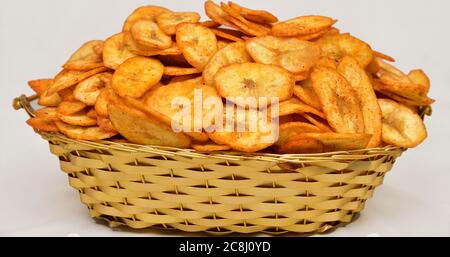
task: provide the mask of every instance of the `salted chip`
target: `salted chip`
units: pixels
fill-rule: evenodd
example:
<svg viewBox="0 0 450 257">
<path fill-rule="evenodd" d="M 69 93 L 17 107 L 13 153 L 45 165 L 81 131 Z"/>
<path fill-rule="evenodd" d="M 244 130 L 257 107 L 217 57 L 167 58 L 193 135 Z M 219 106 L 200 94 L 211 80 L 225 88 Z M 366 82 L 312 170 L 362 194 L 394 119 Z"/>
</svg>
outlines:
<svg viewBox="0 0 450 257">
<path fill-rule="evenodd" d="M 280 66 L 293 73 L 300 73 L 308 71 L 316 64 L 320 56 L 320 48 L 315 43 L 299 40 L 295 38 L 283 38 L 271 36 L 267 36 L 263 37 L 258 37 L 248 40 L 246 46 L 249 53 L 256 62 L 267 64 L 275 64 Z"/>
<path fill-rule="evenodd" d="M 128 140 L 133 143 L 145 145 L 150 145 L 171 147 L 184 148 L 190 148 L 191 144 L 190 138 L 182 133 L 177 133 L 173 132 L 170 126 L 162 123 L 162 122 L 152 116 L 137 109 L 131 108 L 125 104 L 117 97 L 112 97 L 108 108 L 110 120 L 117 131 Z"/>
<path fill-rule="evenodd" d="M 208 20 L 206 21 L 200 22 L 200 24 L 208 28 L 217 28 L 221 26 L 222 25 L 212 20 Z"/>
<path fill-rule="evenodd" d="M 48 90 L 45 90 L 40 96 L 38 102 L 39 105 L 49 107 L 55 107 L 59 105 L 63 100 L 59 94 L 57 93 L 50 94 L 49 95 Z"/>
<path fill-rule="evenodd" d="M 104 131 L 110 133 L 118 133 L 114 127 L 111 121 L 108 117 L 101 116 L 97 116 L 99 117 L 96 117 L 97 121 L 97 125 Z"/>
<path fill-rule="evenodd" d="M 87 116 L 87 112 L 83 112 L 81 113 L 70 115 L 63 115 L 59 113 L 57 113 L 58 119 L 65 123 L 70 125 L 88 127 L 97 125 L 97 120 L 93 118 Z"/>
<path fill-rule="evenodd" d="M 326 152 L 345 151 L 365 149 L 367 146 L 372 136 L 368 134 L 356 134 L 334 133 L 303 133 L 302 136 L 320 141 L 323 144 L 325 153 Z"/>
<path fill-rule="evenodd" d="M 422 106 L 427 106 L 432 104 L 436 101 L 426 96 L 417 96 L 413 98 L 410 98 L 403 96 L 387 91 L 384 90 L 385 86 L 381 82 L 374 80 L 373 83 L 374 89 L 378 92 L 402 104 L 407 105 L 419 107 Z"/>
<path fill-rule="evenodd" d="M 74 92 L 73 92 L 75 99 L 89 106 L 94 106 L 101 91 L 105 87 L 111 83 L 112 77 L 112 73 L 100 73 L 89 78 L 79 83 L 75 88 Z"/>
<path fill-rule="evenodd" d="M 83 71 L 90 70 L 95 68 L 104 67 L 103 59 L 103 55 L 104 41 L 96 40 L 94 41 L 90 41 L 84 44 L 81 48 L 77 50 L 63 66 L 64 69 L 71 70 L 79 70 Z"/>
<path fill-rule="evenodd" d="M 201 17 L 198 13 L 194 12 L 168 12 L 162 14 L 157 18 L 157 22 L 162 31 L 163 31 L 168 35 L 175 35 L 176 33 L 176 28 L 178 24 L 184 23 L 186 22 L 195 23 L 199 22 Z"/>
<path fill-rule="evenodd" d="M 318 117 L 316 117 L 307 113 L 303 113 L 301 116 L 312 124 L 319 128 L 322 132 L 334 132 L 332 128 L 328 125 L 327 121 Z"/>
<path fill-rule="evenodd" d="M 112 137 L 118 134 L 117 132 L 108 132 L 104 131 L 99 127 L 96 126 L 92 127 L 87 127 L 75 126 L 67 124 L 63 122 L 56 122 L 56 125 L 59 130 L 60 131 L 68 137 L 72 139 L 79 140 L 95 141 L 104 140 Z"/>
<path fill-rule="evenodd" d="M 55 123 L 55 121 L 49 119 L 38 117 L 34 117 L 36 118 L 32 118 L 28 119 L 26 123 L 34 129 L 37 130 L 45 132 L 59 132 L 59 130 Z"/>
<path fill-rule="evenodd" d="M 293 37 L 317 33 L 327 29 L 334 25 L 337 22 L 331 18 L 322 16 L 312 15 L 314 16 L 302 16 L 286 21 L 278 23 L 273 25 L 272 29 L 271 34 L 277 36 Z"/>
<path fill-rule="evenodd" d="M 184 23 L 177 26 L 176 40 L 179 47 L 187 61 L 194 67 L 202 71 L 208 62 L 211 58 L 218 50 L 217 45 L 217 39 L 214 33 L 210 29 L 198 24 L 192 23 Z"/>
<path fill-rule="evenodd" d="M 294 95 L 298 98 L 303 102 L 312 107 L 320 111 L 322 110 L 322 106 L 320 102 L 320 100 L 314 90 L 311 80 L 307 80 L 295 86 L 294 87 Z"/>
<path fill-rule="evenodd" d="M 226 145 L 207 144 L 205 145 L 192 145 L 192 148 L 197 151 L 200 152 L 210 153 L 213 152 L 226 151 L 231 150 L 231 147 Z"/>
<path fill-rule="evenodd" d="M 278 22 L 278 18 L 272 14 L 264 10 L 253 10 L 239 5 L 233 2 L 229 2 L 229 6 L 239 12 L 242 16 L 248 20 L 259 23 L 264 24 L 273 23 Z"/>
<path fill-rule="evenodd" d="M 320 66 L 327 67 L 333 69 L 337 69 L 337 63 L 332 59 L 327 57 L 321 56 L 316 63 L 316 66 Z"/>
<path fill-rule="evenodd" d="M 243 32 L 248 35 L 259 36 L 267 35 L 270 31 L 270 29 L 269 28 L 257 23 L 252 22 L 244 18 L 239 12 L 222 2 L 221 5 L 221 9 L 227 14 L 226 19 L 232 23 L 239 28 L 239 30 Z"/>
<path fill-rule="evenodd" d="M 290 140 L 293 137 L 303 133 L 321 133 L 322 131 L 317 127 L 311 124 L 303 122 L 287 122 L 289 123 L 282 124 L 280 125 L 279 130 L 279 137 L 277 142 L 275 144 L 279 146 L 284 144 Z"/>
<path fill-rule="evenodd" d="M 136 57 L 136 54 L 130 52 L 125 44 L 125 37 L 124 33 L 119 33 L 109 38 L 105 41 L 103 53 L 103 61 L 105 66 L 111 69 L 116 70 L 122 63 L 131 58 Z"/>
<path fill-rule="evenodd" d="M 425 140 L 427 136 L 427 132 L 424 123 L 418 114 L 403 105 L 387 99 L 379 99 L 378 101 L 383 115 L 382 136 L 383 142 L 400 147 L 409 148 L 414 148 Z"/>
<path fill-rule="evenodd" d="M 130 96 L 128 97 L 138 98 L 145 94 L 145 92 L 160 82 L 164 72 L 164 67 L 161 62 L 155 59 L 142 57 L 135 57 L 130 59 L 129 59 L 121 65 L 119 67 L 113 75 L 112 83 L 112 87 L 121 97 Z"/>
<path fill-rule="evenodd" d="M 313 41 L 317 40 L 322 37 L 329 34 L 332 29 L 333 28 L 328 28 L 330 29 L 327 29 L 320 31 L 319 32 L 305 35 L 295 37 L 298 38 L 296 39 L 307 41 Z"/>
<path fill-rule="evenodd" d="M 60 103 L 57 108 L 57 113 L 61 115 L 66 115 L 64 116 L 72 115 L 76 113 L 80 112 L 86 108 L 88 106 L 87 105 L 79 101 L 64 101 Z"/>
<path fill-rule="evenodd" d="M 37 118 L 42 118 L 51 121 L 58 121 L 57 112 L 56 108 L 50 107 L 48 107 L 46 108 L 39 109 L 35 111 L 35 114 Z"/>
<path fill-rule="evenodd" d="M 318 116 L 322 118 L 325 118 L 325 114 L 312 107 L 305 104 L 295 98 L 292 98 L 288 100 L 280 103 L 279 104 L 279 116 L 284 116 L 294 114 L 310 113 Z"/>
<path fill-rule="evenodd" d="M 53 84 L 54 80 L 52 79 L 39 79 L 37 80 L 33 80 L 28 82 L 29 87 L 39 96 L 40 96 Z"/>
<path fill-rule="evenodd" d="M 87 71 L 80 71 L 64 70 L 57 75 L 54 80 L 54 82 L 48 89 L 47 95 L 53 95 L 51 94 L 57 93 L 65 89 L 69 88 L 90 77 L 108 70 L 106 67 L 100 67 L 102 68 L 98 68 Z"/>
<path fill-rule="evenodd" d="M 297 135 L 292 138 L 288 141 L 276 148 L 277 153 L 282 154 L 309 154 L 320 153 L 324 152 L 324 145 L 318 140 L 306 137 L 303 135 Z"/>
<path fill-rule="evenodd" d="M 166 66 L 164 70 L 164 75 L 169 76 L 180 76 L 196 74 L 203 73 L 195 68 L 186 68 L 180 67 Z"/>
<path fill-rule="evenodd" d="M 218 38 L 221 38 L 235 42 L 239 42 L 244 40 L 240 37 L 236 36 L 231 33 L 228 33 L 232 30 L 216 29 L 210 28 Z"/>
<path fill-rule="evenodd" d="M 415 70 L 413 70 L 409 72 L 408 77 L 413 83 L 423 86 L 425 89 L 426 93 L 428 93 L 430 88 L 430 80 L 429 78 L 423 70 L 419 69 Z"/>
<path fill-rule="evenodd" d="M 371 82 L 364 69 L 360 67 L 356 59 L 347 55 L 342 60 L 338 68 L 338 72 L 345 77 L 356 94 L 356 95 L 360 102 L 365 126 L 365 133 L 373 135 L 368 147 L 370 148 L 379 146 L 381 142 L 382 124 L 382 117 L 380 108 L 378 104 L 377 98 Z"/>
<path fill-rule="evenodd" d="M 108 116 L 108 111 L 109 93 L 108 89 L 102 89 L 99 95 L 96 100 L 95 108 L 94 108 L 97 114 L 101 116 Z"/>
<path fill-rule="evenodd" d="M 144 6 L 135 10 L 127 19 L 124 24 L 123 28 L 123 32 L 129 32 L 135 23 L 139 20 L 147 20 L 156 21 L 157 18 L 161 15 L 165 13 L 170 13 L 171 11 L 165 8 L 157 6 Z"/>
<path fill-rule="evenodd" d="M 207 0 L 204 5 L 206 14 L 210 19 L 219 24 L 234 28 L 238 28 L 235 25 L 227 20 L 227 13 L 220 8 L 217 4 L 210 0 Z"/>
<path fill-rule="evenodd" d="M 292 98 L 295 81 L 291 73 L 278 66 L 255 63 L 243 63 L 241 64 L 233 64 L 220 69 L 215 76 L 215 84 L 221 96 L 225 98 L 234 98 L 241 97 L 245 98 L 252 97 L 256 99 L 263 97 L 269 98 L 273 97 L 277 97 L 280 102 Z"/>
<path fill-rule="evenodd" d="M 150 47 L 163 50 L 164 49 L 169 49 L 172 45 L 172 40 L 170 36 L 165 34 L 159 27 L 157 23 L 150 20 L 138 20 L 133 26 L 131 30 L 131 34 L 133 38 L 137 43 L 146 47 Z"/>
<path fill-rule="evenodd" d="M 337 34 L 339 35 L 325 36 L 316 41 L 320 47 L 323 55 L 332 59 L 339 63 L 343 57 L 347 55 L 351 56 L 357 60 L 360 66 L 364 68 L 372 61 L 373 57 L 373 52 L 370 46 L 366 43 L 348 34 Z"/>
<path fill-rule="evenodd" d="M 229 45 L 218 51 L 210 60 L 206 66 L 203 72 L 203 77 L 205 84 L 210 85 L 214 85 L 214 77 L 221 68 L 232 64 L 243 63 L 251 62 L 252 60 L 251 56 L 247 53 L 246 48 L 246 44 L 243 42 L 237 42 Z"/>
<path fill-rule="evenodd" d="M 391 62 L 395 62 L 395 59 L 394 58 L 390 56 L 374 50 L 373 53 L 374 57 L 375 57 Z"/>
<path fill-rule="evenodd" d="M 312 73 L 311 78 L 314 90 L 318 96 L 329 123 L 334 130 L 339 133 L 364 133 L 365 129 L 364 124 L 364 118 L 361 109 L 359 100 L 353 89 L 344 77 L 334 70 L 326 67 L 316 67 Z"/>
</svg>

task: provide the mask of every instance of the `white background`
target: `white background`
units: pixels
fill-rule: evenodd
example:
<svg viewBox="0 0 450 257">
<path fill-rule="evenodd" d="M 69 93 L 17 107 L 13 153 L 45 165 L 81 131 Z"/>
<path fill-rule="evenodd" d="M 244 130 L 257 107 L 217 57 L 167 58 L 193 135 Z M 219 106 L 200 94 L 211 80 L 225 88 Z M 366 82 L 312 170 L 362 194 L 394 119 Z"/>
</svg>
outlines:
<svg viewBox="0 0 450 257">
<path fill-rule="evenodd" d="M 94 236 L 126 236 L 183 235 L 175 233 L 159 233 L 153 230 L 138 233 L 125 230 L 115 231 L 89 218 L 86 208 L 80 204 L 77 193 L 69 187 L 67 177 L 60 171 L 57 159 L 49 153 L 47 144 L 25 124 L 26 116 L 24 112 L 14 112 L 11 107 L 11 99 L 23 93 L 31 94 L 26 84 L 28 80 L 53 76 L 74 50 L 87 40 L 105 38 L 120 31 L 123 20 L 136 7 L 147 4 L 163 5 L 174 10 L 203 12 L 203 1 L 172 0 L 149 1 L 127 0 L 62 0 L 2 0 L 0 6 L 0 122 L 1 126 L 0 165 L 0 236 L 65 236 L 69 235 Z M 370 43 L 373 48 L 394 56 L 399 67 L 405 70 L 421 67 L 428 73 L 432 80 L 431 96 L 437 99 L 433 116 L 426 121 L 430 138 L 422 145 L 405 153 L 387 177 L 383 186 L 376 191 L 374 199 L 369 201 L 361 217 L 353 223 L 335 232 L 329 236 L 366 236 L 370 235 L 391 236 L 450 236 L 450 139 L 449 109 L 450 101 L 450 29 L 450 1 L 444 0 L 341 0 L 337 1 L 329 0 L 282 0 L 246 1 L 237 1 L 247 6 L 270 10 L 282 19 L 308 14 L 323 14 L 339 19 L 337 26 L 343 31 L 348 31 Z"/>
</svg>

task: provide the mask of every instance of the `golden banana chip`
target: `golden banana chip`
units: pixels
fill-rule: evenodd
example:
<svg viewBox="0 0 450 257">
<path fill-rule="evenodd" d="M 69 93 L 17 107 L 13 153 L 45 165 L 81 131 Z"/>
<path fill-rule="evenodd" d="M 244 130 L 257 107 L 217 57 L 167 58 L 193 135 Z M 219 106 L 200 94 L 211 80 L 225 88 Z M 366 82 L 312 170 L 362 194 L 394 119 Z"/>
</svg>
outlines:
<svg viewBox="0 0 450 257">
<path fill-rule="evenodd" d="M 157 119 L 135 108 L 131 108 L 123 103 L 118 97 L 113 97 L 110 102 L 108 108 L 110 120 L 117 131 L 128 140 L 133 143 L 147 145 L 151 145 L 182 148 L 190 148 L 191 144 L 191 141 L 189 137 L 181 133 L 177 133 L 173 132 L 170 126 L 162 123 Z"/>
<path fill-rule="evenodd" d="M 384 60 L 391 62 L 395 62 L 395 59 L 394 58 L 390 56 L 374 50 L 373 53 L 374 57 L 377 57 Z"/>
<path fill-rule="evenodd" d="M 311 80 L 306 80 L 298 85 L 294 86 L 294 95 L 298 98 L 303 102 L 312 107 L 320 111 L 322 110 L 322 106 L 318 97 L 313 88 Z"/>
<path fill-rule="evenodd" d="M 87 105 L 81 102 L 77 101 L 64 101 L 60 103 L 57 108 L 57 113 L 61 115 L 65 115 L 66 116 L 75 114 L 82 111 L 83 110 L 87 107 Z"/>
<path fill-rule="evenodd" d="M 89 78 L 83 81 L 78 84 L 73 92 L 75 99 L 89 106 L 94 106 L 102 88 L 103 88 L 110 84 L 112 79 L 112 73 L 100 73 Z"/>
<path fill-rule="evenodd" d="M 196 74 L 203 73 L 195 68 L 184 68 L 180 67 L 166 66 L 164 70 L 164 75 L 169 76 L 180 76 Z"/>
<path fill-rule="evenodd" d="M 327 17 L 314 15 L 312 16 L 303 16 L 299 17 L 286 21 L 278 23 L 273 25 L 271 33 L 276 36 L 292 37 L 305 35 L 317 33 L 327 29 L 334 25 L 337 21 Z"/>
<path fill-rule="evenodd" d="M 423 70 L 419 69 L 415 70 L 410 71 L 408 75 L 407 75 L 410 80 L 415 84 L 421 85 L 424 89 L 425 87 L 425 92 L 428 93 L 430 88 L 430 80 L 429 78 Z"/>
<path fill-rule="evenodd" d="M 378 101 L 383 114 L 382 138 L 384 142 L 395 146 L 407 148 L 414 148 L 425 140 L 427 136 L 427 132 L 422 120 L 418 114 L 403 105 L 387 99 L 379 99 Z"/>
<path fill-rule="evenodd" d="M 295 37 L 298 38 L 296 39 L 307 41 L 313 41 L 317 40 L 325 35 L 327 35 L 331 32 L 331 28 L 329 29 L 327 29 L 320 31 L 319 32 L 305 35 Z"/>
<path fill-rule="evenodd" d="M 90 77 L 99 73 L 100 73 L 104 72 L 108 70 L 106 67 L 100 67 L 102 68 L 98 68 L 88 71 L 78 71 L 64 70 L 57 75 L 54 80 L 54 82 L 48 89 L 47 95 L 51 95 L 67 88 L 69 88 Z"/>
<path fill-rule="evenodd" d="M 58 93 L 50 94 L 49 95 L 48 90 L 46 90 L 40 95 L 38 103 L 39 105 L 49 107 L 55 107 L 59 105 L 63 100 L 59 94 Z"/>
<path fill-rule="evenodd" d="M 243 32 L 249 35 L 260 36 L 267 35 L 270 31 L 270 29 L 260 24 L 255 23 L 248 20 L 243 17 L 238 11 L 234 9 L 222 2 L 221 5 L 221 9 L 227 14 L 226 19 L 235 25 Z"/>
<path fill-rule="evenodd" d="M 41 96 L 53 83 L 54 82 L 53 79 L 39 79 L 37 80 L 33 80 L 28 82 L 29 87 L 39 96 Z"/>
<path fill-rule="evenodd" d="M 290 100 L 284 101 L 279 104 L 279 116 L 284 116 L 294 114 L 310 113 L 318 116 L 322 118 L 325 118 L 325 114 L 317 110 L 312 107 L 305 104 L 295 98 L 291 98 Z"/>
<path fill-rule="evenodd" d="M 51 121 L 56 121 L 58 120 L 56 108 L 50 107 L 46 107 L 48 108 L 43 108 L 35 111 L 35 114 L 37 118 L 40 118 Z"/>
<path fill-rule="evenodd" d="M 236 42 L 244 41 L 243 40 L 241 37 L 238 37 L 230 33 L 227 33 L 225 30 L 217 29 L 210 28 L 214 33 L 217 37 L 225 39 Z"/>
<path fill-rule="evenodd" d="M 278 22 L 278 18 L 269 12 L 264 10 L 253 10 L 239 5 L 233 2 L 229 2 L 229 6 L 237 11 L 247 20 L 262 24 L 265 24 Z"/>
<path fill-rule="evenodd" d="M 281 124 L 279 128 L 279 137 L 277 143 L 276 141 L 276 145 L 280 146 L 283 145 L 291 139 L 291 138 L 300 134 L 307 133 L 321 133 L 322 131 L 317 127 L 311 124 L 303 122 L 288 122 L 290 123 Z"/>
<path fill-rule="evenodd" d="M 210 28 L 217 28 L 221 26 L 222 25 L 214 21 L 210 20 L 202 22 L 199 23 L 205 27 Z"/>
<path fill-rule="evenodd" d="M 365 133 L 373 135 L 368 147 L 370 148 L 377 147 L 381 144 L 382 122 L 382 117 L 380 108 L 371 82 L 364 69 L 360 67 L 356 59 L 346 55 L 342 60 L 338 68 L 338 72 L 345 77 L 356 94 L 360 101 L 365 127 Z"/>
<path fill-rule="evenodd" d="M 394 93 L 387 91 L 386 91 L 382 89 L 386 86 L 381 83 L 377 81 L 373 81 L 373 85 L 375 90 L 380 93 L 396 101 L 405 105 L 409 105 L 418 107 L 423 106 L 427 106 L 432 104 L 436 101 L 426 96 L 417 96 L 413 98 L 409 98 L 404 96 L 398 95 Z"/>
<path fill-rule="evenodd" d="M 109 92 L 107 89 L 103 89 L 100 93 L 96 100 L 95 109 L 96 113 L 100 116 L 108 116 L 108 108 L 109 96 Z"/>
<path fill-rule="evenodd" d="M 217 39 L 214 33 L 210 29 L 198 24 L 192 23 L 184 23 L 177 26 L 176 40 L 179 47 L 184 56 L 189 63 L 194 67 L 202 71 L 211 58 L 218 50 L 217 45 Z"/>
<path fill-rule="evenodd" d="M 176 28 L 178 24 L 184 23 L 186 22 L 195 23 L 199 22 L 201 17 L 198 13 L 194 12 L 169 12 L 161 14 L 157 19 L 157 22 L 162 31 L 168 35 L 175 35 L 176 33 Z"/>
<path fill-rule="evenodd" d="M 159 28 L 158 24 L 150 20 L 138 20 L 133 26 L 131 30 L 131 34 L 134 40 L 140 45 L 144 46 L 163 50 L 172 47 L 172 38 L 168 35 L 167 35 Z"/>
<path fill-rule="evenodd" d="M 318 140 L 306 137 L 305 136 L 300 134 L 291 138 L 290 140 L 281 145 L 276 148 L 277 153 L 284 154 L 309 154 L 320 153 L 324 152 L 324 145 Z"/>
<path fill-rule="evenodd" d="M 165 8 L 157 6 L 144 6 L 137 9 L 129 16 L 125 22 L 123 27 L 123 31 L 126 32 L 130 31 L 135 23 L 139 20 L 147 20 L 156 21 L 159 16 L 165 13 L 170 13 L 171 11 Z"/>
<path fill-rule="evenodd" d="M 264 37 L 259 37 L 251 39 L 247 41 L 247 49 L 249 53 L 256 62 L 267 64 L 275 64 L 280 66 L 293 73 L 300 73 L 309 71 L 316 63 L 320 56 L 320 48 L 315 43 L 299 40 L 295 38 L 283 38 L 271 36 L 266 36 Z"/>
<path fill-rule="evenodd" d="M 118 133 L 112 124 L 111 120 L 107 117 L 99 116 L 95 119 L 97 119 L 97 125 L 104 131 L 110 133 Z"/>
<path fill-rule="evenodd" d="M 88 111 L 86 115 L 91 118 L 97 119 L 99 116 L 95 110 L 96 109 L 92 109 Z"/>
<path fill-rule="evenodd" d="M 373 52 L 370 46 L 366 43 L 348 34 L 337 34 L 339 35 L 325 36 L 318 40 L 317 43 L 320 47 L 323 55 L 332 59 L 339 63 L 343 57 L 347 55 L 351 56 L 357 60 L 360 66 L 364 68 L 372 61 L 373 57 Z"/>
<path fill-rule="evenodd" d="M 70 59 L 63 65 L 64 69 L 70 70 L 74 70 L 85 71 L 90 70 L 104 66 L 103 59 L 103 55 L 104 41 L 95 40 L 97 41 L 90 41 L 86 43 L 72 55 Z"/>
<path fill-rule="evenodd" d="M 230 22 L 226 19 L 227 15 L 220 7 L 212 1 L 208 0 L 209 1 L 206 1 L 204 5 L 206 14 L 210 19 L 219 24 L 234 28 L 238 29 L 237 28 L 234 24 Z"/>
<path fill-rule="evenodd" d="M 64 115 L 58 112 L 57 115 L 58 119 L 67 124 L 75 126 L 80 126 L 85 127 L 96 126 L 97 124 L 97 120 L 93 118 L 87 116 L 87 112 L 86 111 L 81 113 L 69 115 Z"/>
<path fill-rule="evenodd" d="M 303 135 L 304 137 L 314 139 L 319 141 L 323 144 L 325 152 L 346 151 L 364 149 L 366 148 L 371 138 L 371 135 L 365 134 L 359 134 L 325 133 L 304 133 Z"/>
<path fill-rule="evenodd" d="M 241 97 L 245 98 L 252 97 L 256 98 L 263 97 L 269 98 L 277 96 L 280 102 L 288 99 L 292 97 L 295 83 L 294 77 L 287 71 L 279 66 L 254 63 L 243 63 L 241 64 L 233 64 L 220 69 L 215 76 L 215 84 L 221 96 L 225 98 Z"/>
<path fill-rule="evenodd" d="M 329 123 L 336 132 L 343 133 L 365 133 L 364 120 L 359 101 L 353 89 L 344 77 L 334 70 L 326 67 L 316 67 L 312 73 L 311 78 L 314 90 L 318 96 Z"/>
<path fill-rule="evenodd" d="M 243 42 L 237 42 L 229 45 L 218 51 L 210 60 L 206 66 L 203 72 L 203 77 L 205 84 L 210 85 L 214 85 L 214 77 L 219 70 L 223 67 L 233 64 L 251 62 L 252 59 L 246 50 L 246 44 Z"/>
<path fill-rule="evenodd" d="M 186 75 L 173 77 L 169 82 L 168 84 L 172 84 L 180 82 L 188 81 L 189 80 L 196 79 L 198 76 L 198 74 L 194 74 L 190 75 Z"/>
<path fill-rule="evenodd" d="M 87 127 L 75 126 L 67 124 L 63 122 L 56 122 L 57 128 L 64 134 L 68 137 L 72 139 L 79 140 L 95 141 L 104 140 L 112 137 L 118 134 L 116 133 L 118 132 L 108 132 L 104 131 L 99 127 Z"/>
<path fill-rule="evenodd" d="M 26 123 L 34 129 L 41 131 L 48 132 L 59 132 L 59 130 L 54 121 L 48 119 L 37 117 L 36 118 L 32 118 L 28 119 Z"/>
<path fill-rule="evenodd" d="M 312 124 L 319 128 L 322 132 L 334 132 L 332 128 L 328 125 L 327 121 L 318 117 L 314 117 L 314 116 L 307 113 L 303 113 L 302 116 L 304 118 Z"/>
<path fill-rule="evenodd" d="M 212 153 L 210 152 L 226 151 L 231 150 L 231 148 L 230 146 L 222 145 L 211 144 L 207 144 L 205 145 L 192 145 L 192 148 L 197 151 L 199 152 Z"/>
<path fill-rule="evenodd" d="M 164 67 L 161 62 L 155 59 L 142 57 L 136 57 L 129 59 L 121 65 L 119 67 L 113 75 L 112 83 L 112 87 L 121 97 L 130 96 L 128 97 L 138 98 L 144 95 L 146 91 L 147 91 L 160 82 L 164 72 Z"/>
<path fill-rule="evenodd" d="M 119 65 L 120 65 L 127 60 L 137 56 L 133 53 L 131 53 L 125 45 L 125 37 L 124 33 L 120 33 L 111 37 L 105 41 L 103 53 L 103 57 L 104 65 L 109 68 L 115 70 L 117 69 Z"/>
</svg>

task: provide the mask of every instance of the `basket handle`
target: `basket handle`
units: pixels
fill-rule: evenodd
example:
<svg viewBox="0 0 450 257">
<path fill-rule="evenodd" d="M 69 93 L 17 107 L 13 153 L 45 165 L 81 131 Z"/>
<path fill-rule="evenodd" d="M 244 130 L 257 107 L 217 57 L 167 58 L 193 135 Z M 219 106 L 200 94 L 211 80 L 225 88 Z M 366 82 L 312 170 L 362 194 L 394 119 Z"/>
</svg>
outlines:
<svg viewBox="0 0 450 257">
<path fill-rule="evenodd" d="M 16 110 L 24 109 L 30 117 L 35 117 L 35 111 L 33 107 L 31 106 L 31 102 L 37 99 L 38 99 L 38 95 L 33 95 L 28 97 L 25 95 L 21 95 L 13 100 L 12 107 Z"/>
</svg>

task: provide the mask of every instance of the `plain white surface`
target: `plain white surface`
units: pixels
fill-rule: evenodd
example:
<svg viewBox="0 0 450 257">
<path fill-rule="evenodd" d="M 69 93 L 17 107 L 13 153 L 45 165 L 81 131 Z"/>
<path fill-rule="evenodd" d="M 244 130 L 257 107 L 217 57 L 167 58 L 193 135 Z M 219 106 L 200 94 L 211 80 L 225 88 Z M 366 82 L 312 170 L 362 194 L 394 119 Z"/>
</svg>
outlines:
<svg viewBox="0 0 450 257">
<path fill-rule="evenodd" d="M 174 10 L 203 12 L 203 1 L 182 1 L 162 0 L 158 1 L 80 0 L 75 1 L 45 0 L 34 1 L 16 0 L 2 0 L 0 11 L 0 105 L 1 124 L 0 169 L 0 236 L 131 236 L 184 235 L 159 233 L 153 230 L 138 233 L 123 230 L 115 231 L 89 218 L 87 210 L 79 201 L 77 192 L 70 188 L 66 177 L 59 169 L 58 160 L 49 153 L 47 144 L 42 140 L 25 124 L 26 116 L 24 112 L 12 111 L 11 100 L 22 93 L 31 93 L 26 84 L 29 79 L 52 77 L 75 49 L 88 40 L 105 38 L 120 31 L 123 20 L 136 7 L 147 4 L 163 5 Z M 394 56 L 399 67 L 405 70 L 422 67 L 432 79 L 431 96 L 437 99 L 433 116 L 426 121 L 430 137 L 423 145 L 404 154 L 386 179 L 385 184 L 376 191 L 374 198 L 369 201 L 361 217 L 353 223 L 335 232 L 329 236 L 450 236 L 450 158 L 448 151 L 450 144 L 449 104 L 450 92 L 449 78 L 450 46 L 450 15 L 450 0 L 411 0 L 407 1 L 373 0 L 319 0 L 315 1 L 299 0 L 240 1 L 244 5 L 271 11 L 282 19 L 308 14 L 323 14 L 339 19 L 337 27 L 344 31 L 348 31 L 371 44 L 373 48 Z"/>
</svg>

